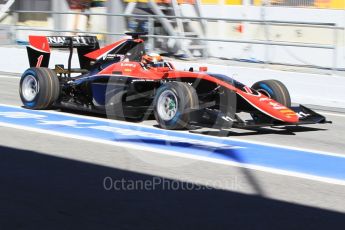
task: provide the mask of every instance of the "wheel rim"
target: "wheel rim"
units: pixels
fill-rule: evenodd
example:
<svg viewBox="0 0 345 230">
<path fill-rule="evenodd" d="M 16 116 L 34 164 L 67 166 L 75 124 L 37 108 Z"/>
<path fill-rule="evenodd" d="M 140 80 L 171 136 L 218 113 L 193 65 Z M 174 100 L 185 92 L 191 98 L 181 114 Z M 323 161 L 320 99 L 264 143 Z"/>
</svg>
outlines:
<svg viewBox="0 0 345 230">
<path fill-rule="evenodd" d="M 34 100 L 34 99 L 39 92 L 39 85 L 37 80 L 36 79 L 33 75 L 27 75 L 24 79 L 22 83 L 22 95 L 26 101 L 30 101 Z"/>
<path fill-rule="evenodd" d="M 176 95 L 173 91 L 169 90 L 166 90 L 159 96 L 157 106 L 157 111 L 160 118 L 166 121 L 170 120 L 176 115 L 178 106 L 178 101 Z"/>
</svg>

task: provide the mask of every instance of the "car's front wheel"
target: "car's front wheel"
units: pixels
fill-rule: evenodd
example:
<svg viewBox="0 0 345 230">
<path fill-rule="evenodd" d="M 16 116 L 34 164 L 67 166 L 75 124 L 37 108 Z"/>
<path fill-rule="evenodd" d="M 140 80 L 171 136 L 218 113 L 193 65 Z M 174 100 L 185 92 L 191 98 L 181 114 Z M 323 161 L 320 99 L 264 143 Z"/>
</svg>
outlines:
<svg viewBox="0 0 345 230">
<path fill-rule="evenodd" d="M 180 82 L 168 82 L 161 86 L 157 91 L 154 101 L 154 115 L 160 127 L 167 129 L 184 129 L 188 128 L 190 123 L 191 117 L 191 112 L 199 108 L 199 103 L 197 94 L 195 89 L 190 85 L 186 83 Z"/>
<path fill-rule="evenodd" d="M 265 80 L 257 82 L 251 88 L 255 90 L 266 96 L 287 107 L 291 107 L 291 100 L 289 92 L 286 86 L 281 82 L 277 80 Z M 252 113 L 251 116 L 253 117 L 254 121 L 262 123 L 271 123 L 273 119 L 265 114 L 261 113 Z"/>
<path fill-rule="evenodd" d="M 21 77 L 20 83 L 19 90 L 20 97 L 25 107 L 31 109 L 47 109 L 51 107 L 54 102 L 58 99 L 60 91 L 60 86 L 58 78 L 55 72 L 48 68 L 30 68 L 25 71 Z"/>
<path fill-rule="evenodd" d="M 289 92 L 286 86 L 281 82 L 277 80 L 265 80 L 257 82 L 252 86 L 252 88 L 268 97 L 273 99 L 274 100 L 287 107 L 291 107 L 291 100 Z"/>
</svg>

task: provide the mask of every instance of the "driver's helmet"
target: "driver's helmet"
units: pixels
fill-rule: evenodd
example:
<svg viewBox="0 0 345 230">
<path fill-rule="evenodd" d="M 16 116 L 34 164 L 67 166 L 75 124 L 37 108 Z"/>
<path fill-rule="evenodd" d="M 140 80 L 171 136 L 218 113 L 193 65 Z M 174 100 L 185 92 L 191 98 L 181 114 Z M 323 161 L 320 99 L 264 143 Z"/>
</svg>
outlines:
<svg viewBox="0 0 345 230">
<path fill-rule="evenodd" d="M 164 62 L 162 58 L 159 54 L 154 53 L 150 53 L 142 56 L 142 58 L 141 62 L 147 67 L 154 67 L 152 68 L 159 67 L 164 67 Z"/>
</svg>

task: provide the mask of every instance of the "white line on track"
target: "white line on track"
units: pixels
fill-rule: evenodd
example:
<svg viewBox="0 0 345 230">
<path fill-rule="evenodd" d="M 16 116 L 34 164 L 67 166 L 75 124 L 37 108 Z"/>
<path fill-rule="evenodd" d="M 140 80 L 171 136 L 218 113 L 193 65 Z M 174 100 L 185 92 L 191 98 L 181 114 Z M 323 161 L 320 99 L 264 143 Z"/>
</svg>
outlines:
<svg viewBox="0 0 345 230">
<path fill-rule="evenodd" d="M 53 135 L 67 138 L 71 138 L 86 141 L 105 144 L 122 147 L 138 150 L 144 151 L 148 151 L 161 154 L 177 157 L 204 161 L 219 164 L 249 169 L 264 172 L 286 176 L 296 177 L 299 178 L 316 181 L 326 183 L 340 185 L 345 186 L 345 181 L 336 179 L 316 176 L 288 171 L 271 168 L 235 162 L 205 157 L 181 153 L 177 153 L 172 151 L 163 150 L 155 148 L 139 146 L 131 145 L 133 144 L 121 143 L 112 141 L 108 141 L 95 138 L 86 137 L 47 130 L 35 128 L 28 127 L 0 122 L 0 126 L 12 128 L 34 132 L 39 133 Z"/>
<path fill-rule="evenodd" d="M 220 139 L 238 141 L 238 142 L 254 144 L 262 145 L 271 147 L 282 148 L 299 151 L 307 152 L 311 154 L 318 154 L 338 157 L 345 158 L 345 154 L 331 153 L 332 152 L 321 151 L 313 149 L 301 148 L 292 146 L 273 144 L 265 142 L 249 140 L 244 140 L 238 139 L 235 137 L 216 137 L 208 136 L 201 134 L 194 133 L 190 135 L 195 135 L 200 136 L 204 138 L 207 137 Z M 117 124 L 123 124 L 129 126 L 148 128 L 162 130 L 162 129 L 154 127 L 147 125 L 135 123 L 132 123 L 124 121 L 114 120 L 103 118 L 94 117 L 82 115 L 73 114 L 64 112 L 53 111 L 41 110 L 40 112 L 44 113 L 62 115 L 73 117 L 86 119 L 100 121 Z M 0 106 L 6 106 L 14 108 L 22 108 L 18 106 L 17 106 L 2 104 L 0 102 Z M 171 133 L 181 132 L 182 131 L 164 130 L 164 132 Z"/>
<path fill-rule="evenodd" d="M 328 112 L 319 111 L 318 113 L 325 115 L 334 116 L 341 117 L 345 117 L 345 114 L 338 113 Z"/>
</svg>

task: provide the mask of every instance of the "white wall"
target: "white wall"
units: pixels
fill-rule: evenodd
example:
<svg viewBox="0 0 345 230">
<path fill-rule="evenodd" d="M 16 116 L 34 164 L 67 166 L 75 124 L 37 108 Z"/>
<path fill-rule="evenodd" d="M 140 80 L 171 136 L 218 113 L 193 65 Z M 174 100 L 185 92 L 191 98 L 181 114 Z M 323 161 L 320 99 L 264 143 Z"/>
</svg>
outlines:
<svg viewBox="0 0 345 230">
<path fill-rule="evenodd" d="M 209 42 L 209 50 L 212 56 L 228 58 L 237 58 L 250 59 L 260 61 L 269 61 L 277 63 L 283 63 L 303 65 L 313 65 L 327 67 L 333 67 L 334 64 L 333 59 L 336 55 L 336 68 L 345 68 L 345 34 L 344 30 L 339 30 L 336 37 L 333 35 L 333 30 L 327 29 L 301 27 L 293 26 L 295 27 L 268 26 L 269 39 L 275 41 L 310 43 L 326 45 L 333 45 L 335 37 L 337 41 L 337 49 L 336 54 L 331 50 L 312 48 L 302 48 L 278 46 L 274 46 L 252 45 L 237 43 L 221 43 Z M 345 10 L 310 9 L 279 7 L 234 6 L 202 5 L 202 12 L 204 17 L 211 17 L 237 19 L 269 20 L 309 22 L 318 23 L 336 23 L 338 26 L 345 27 Z M 207 37 L 213 38 L 232 39 L 240 40 L 247 39 L 266 40 L 265 30 L 263 26 L 243 23 L 244 32 L 240 33 L 235 30 L 239 23 L 225 23 L 209 22 Z M 183 5 L 183 11 L 185 16 L 196 16 L 190 5 Z"/>
</svg>

